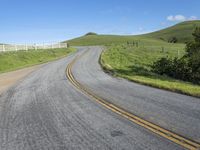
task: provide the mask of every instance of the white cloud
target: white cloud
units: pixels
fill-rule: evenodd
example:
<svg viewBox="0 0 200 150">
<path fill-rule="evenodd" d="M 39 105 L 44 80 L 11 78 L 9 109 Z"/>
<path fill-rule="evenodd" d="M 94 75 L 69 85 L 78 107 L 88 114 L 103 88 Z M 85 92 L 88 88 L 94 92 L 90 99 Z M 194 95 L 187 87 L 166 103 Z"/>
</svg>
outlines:
<svg viewBox="0 0 200 150">
<path fill-rule="evenodd" d="M 186 17 L 182 15 L 174 15 L 176 16 L 170 15 L 172 16 L 168 16 L 167 19 L 169 21 L 185 21 L 186 19 Z"/>
<path fill-rule="evenodd" d="M 175 16 L 171 15 L 167 17 L 168 22 L 169 21 L 178 22 L 190 20 L 197 20 L 198 18 L 199 17 L 193 16 L 187 17 L 183 15 L 173 15 Z"/>
<path fill-rule="evenodd" d="M 191 16 L 187 19 L 190 20 L 197 20 L 199 18 L 195 16 Z"/>
</svg>

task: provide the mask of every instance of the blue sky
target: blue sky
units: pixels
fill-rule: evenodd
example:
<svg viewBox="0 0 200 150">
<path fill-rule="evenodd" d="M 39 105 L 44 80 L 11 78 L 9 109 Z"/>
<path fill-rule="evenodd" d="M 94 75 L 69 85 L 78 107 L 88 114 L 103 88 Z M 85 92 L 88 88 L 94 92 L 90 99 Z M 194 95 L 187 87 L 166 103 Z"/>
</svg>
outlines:
<svg viewBox="0 0 200 150">
<path fill-rule="evenodd" d="M 126 0 L 70 0 L 72 1 L 66 0 L 0 0 L 1 4 L 0 15 L 0 43 L 26 43 L 47 42 L 60 41 L 80 36 L 90 31 L 99 33 L 100 34 L 139 34 L 154 31 L 174 24 L 182 21 L 200 18 L 200 0 Z"/>
</svg>

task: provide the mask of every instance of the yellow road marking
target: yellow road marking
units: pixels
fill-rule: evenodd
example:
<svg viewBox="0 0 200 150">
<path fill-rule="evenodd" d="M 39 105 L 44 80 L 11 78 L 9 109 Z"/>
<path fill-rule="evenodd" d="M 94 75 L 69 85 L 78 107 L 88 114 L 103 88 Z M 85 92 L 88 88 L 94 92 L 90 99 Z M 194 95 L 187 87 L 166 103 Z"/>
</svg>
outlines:
<svg viewBox="0 0 200 150">
<path fill-rule="evenodd" d="M 74 77 L 71 70 L 75 62 L 87 52 L 87 51 L 81 55 L 77 57 L 67 66 L 66 73 L 69 80 L 74 86 L 82 92 L 90 97 L 98 103 L 102 105 L 108 109 L 133 122 L 165 138 L 183 147 L 188 149 L 195 150 L 200 149 L 200 144 L 192 140 L 188 139 L 170 131 L 163 128 L 150 122 L 136 116 L 113 104 L 103 99 L 95 94 L 85 86 L 84 86 L 77 81 Z"/>
</svg>

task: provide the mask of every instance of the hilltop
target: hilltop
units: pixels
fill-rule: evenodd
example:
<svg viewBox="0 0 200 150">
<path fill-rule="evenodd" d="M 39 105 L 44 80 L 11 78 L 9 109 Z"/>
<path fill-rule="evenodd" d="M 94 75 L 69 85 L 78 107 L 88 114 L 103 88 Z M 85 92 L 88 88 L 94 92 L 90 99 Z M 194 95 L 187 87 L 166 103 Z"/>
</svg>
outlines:
<svg viewBox="0 0 200 150">
<path fill-rule="evenodd" d="M 177 42 L 182 43 L 189 42 L 187 41 L 192 41 L 192 34 L 194 31 L 195 27 L 200 26 L 200 20 L 195 20 L 197 21 L 188 21 L 180 23 L 168 28 L 151 33 L 142 35 L 141 36 L 149 37 L 159 39 L 166 41 L 168 41 L 174 37 L 178 38 L 177 39 Z"/>
<path fill-rule="evenodd" d="M 118 43 L 131 42 L 135 40 L 140 40 L 147 39 L 152 40 L 165 41 L 167 42 L 174 37 L 176 38 L 178 43 L 184 43 L 192 40 L 192 33 L 194 30 L 196 26 L 200 26 L 200 20 L 195 20 L 197 21 L 188 21 L 177 24 L 171 27 L 154 32 L 146 34 L 140 35 L 127 36 L 119 35 L 106 35 L 88 34 L 84 36 L 70 40 L 64 42 L 68 42 L 70 45 L 77 46 L 96 45 L 106 45 L 112 43 Z"/>
</svg>

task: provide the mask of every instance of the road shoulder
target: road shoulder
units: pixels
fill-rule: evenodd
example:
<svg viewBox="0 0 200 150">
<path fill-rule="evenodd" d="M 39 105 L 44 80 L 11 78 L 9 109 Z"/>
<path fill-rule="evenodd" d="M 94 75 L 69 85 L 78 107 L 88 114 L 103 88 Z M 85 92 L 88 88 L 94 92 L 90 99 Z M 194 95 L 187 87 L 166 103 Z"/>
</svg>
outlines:
<svg viewBox="0 0 200 150">
<path fill-rule="evenodd" d="M 0 95 L 11 87 L 15 84 L 20 80 L 24 78 L 24 77 L 28 75 L 32 72 L 36 70 L 42 66 L 43 64 L 42 65 L 38 65 L 22 69 L 6 73 L 4 73 L 0 74 Z"/>
</svg>

